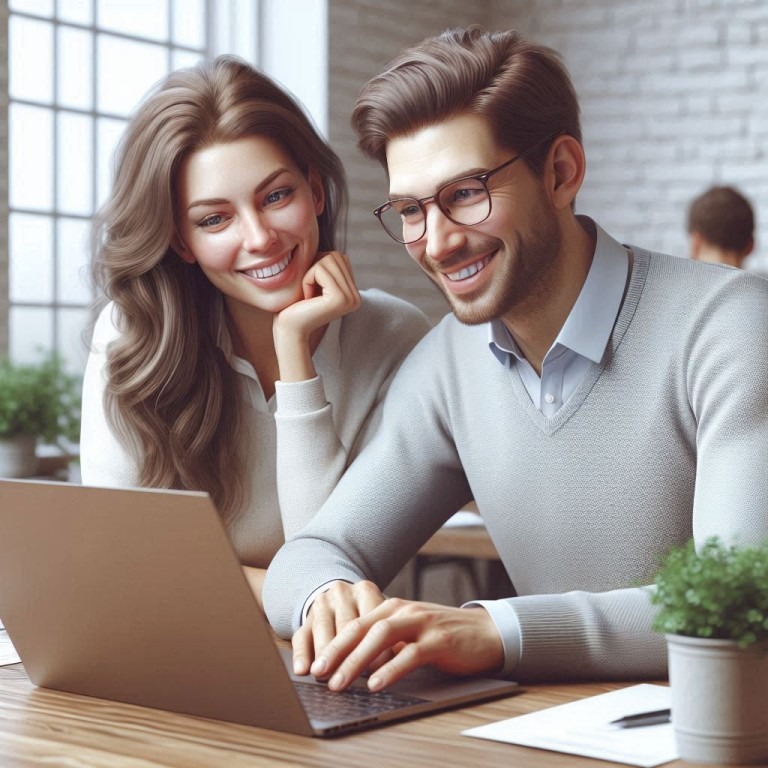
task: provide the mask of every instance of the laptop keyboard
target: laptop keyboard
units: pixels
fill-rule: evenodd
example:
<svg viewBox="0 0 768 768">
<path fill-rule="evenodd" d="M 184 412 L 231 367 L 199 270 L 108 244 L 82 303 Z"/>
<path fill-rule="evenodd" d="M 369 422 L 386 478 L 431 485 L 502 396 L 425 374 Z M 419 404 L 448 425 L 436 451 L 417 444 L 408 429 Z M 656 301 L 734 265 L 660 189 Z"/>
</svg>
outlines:
<svg viewBox="0 0 768 768">
<path fill-rule="evenodd" d="M 344 720 L 368 717 L 393 710 L 422 703 L 427 700 L 401 694 L 396 694 L 385 691 L 375 693 L 359 688 L 350 688 L 343 692 L 332 692 L 326 686 L 310 683 L 294 682 L 301 701 L 309 717 L 318 720 Z"/>
</svg>

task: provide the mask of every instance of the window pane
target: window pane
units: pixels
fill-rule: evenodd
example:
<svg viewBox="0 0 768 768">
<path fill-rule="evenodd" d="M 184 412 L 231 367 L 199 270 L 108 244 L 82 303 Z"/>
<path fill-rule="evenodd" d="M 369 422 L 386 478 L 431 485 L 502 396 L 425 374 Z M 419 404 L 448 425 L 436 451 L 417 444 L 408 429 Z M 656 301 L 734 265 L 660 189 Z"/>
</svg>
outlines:
<svg viewBox="0 0 768 768">
<path fill-rule="evenodd" d="M 172 40 L 175 44 L 191 47 L 202 48 L 205 44 L 205 34 L 206 24 L 204 0 L 176 0 L 173 4 L 172 35 Z"/>
<path fill-rule="evenodd" d="M 35 363 L 40 361 L 41 353 L 46 353 L 53 349 L 53 310 L 44 308 L 11 307 L 9 315 L 9 352 L 11 359 L 18 363 Z"/>
<path fill-rule="evenodd" d="M 9 90 L 11 98 L 16 98 L 51 104 L 53 97 L 53 27 L 51 23 L 12 16 L 9 25 L 9 49 L 10 77 Z"/>
<path fill-rule="evenodd" d="M 88 350 L 82 335 L 89 321 L 89 309 L 78 309 L 64 308 L 58 310 L 56 314 L 59 351 L 64 358 L 66 367 L 70 372 L 80 374 L 84 372 L 88 354 Z"/>
<path fill-rule="evenodd" d="M 57 206 L 62 212 L 86 215 L 90 215 L 92 211 L 93 169 L 93 122 L 91 117 L 61 111 L 58 116 L 57 191 Z"/>
<path fill-rule="evenodd" d="M 92 41 L 93 37 L 90 32 L 63 26 L 58 28 L 58 63 L 57 68 L 58 102 L 61 106 L 90 110 L 92 106 Z"/>
<path fill-rule="evenodd" d="M 53 298 L 53 233 L 52 218 L 44 216 L 11 213 L 9 219 L 9 241 L 10 247 L 9 270 L 9 291 L 11 301 L 22 302 L 51 302 Z"/>
<path fill-rule="evenodd" d="M 97 122 L 97 208 L 104 204 L 111 190 L 113 177 L 113 171 L 115 163 L 114 152 L 121 135 L 126 125 L 126 121 L 104 118 L 100 118 Z"/>
<path fill-rule="evenodd" d="M 203 54 L 179 50 L 177 49 L 173 51 L 172 58 L 172 69 L 178 69 L 184 67 L 190 67 L 198 63 L 203 58 Z"/>
<path fill-rule="evenodd" d="M 10 206 L 37 210 L 51 210 L 53 202 L 53 115 L 52 110 L 11 103 L 9 111 L 10 115 L 10 131 L 9 154 Z"/>
<path fill-rule="evenodd" d="M 90 25 L 93 21 L 92 8 L 92 0 L 58 0 L 57 5 L 57 11 L 58 15 L 61 20 Z"/>
<path fill-rule="evenodd" d="M 58 302 L 69 304 L 88 304 L 92 299 L 88 274 L 89 258 L 89 234 L 90 226 L 88 221 L 63 218 L 58 221 L 57 228 L 57 251 Z"/>
<path fill-rule="evenodd" d="M 97 7 L 97 22 L 100 27 L 114 31 L 126 33 L 158 40 L 168 40 L 168 4 L 167 0 L 98 0 Z"/>
<path fill-rule="evenodd" d="M 9 8 L 13 11 L 19 11 L 36 15 L 46 16 L 50 17 L 53 13 L 53 0 L 10 0 Z"/>
<path fill-rule="evenodd" d="M 158 45 L 124 40 L 106 35 L 98 35 L 97 69 L 98 91 L 98 110 L 121 116 L 128 116 L 149 89 L 167 73 L 167 49 Z"/>
</svg>

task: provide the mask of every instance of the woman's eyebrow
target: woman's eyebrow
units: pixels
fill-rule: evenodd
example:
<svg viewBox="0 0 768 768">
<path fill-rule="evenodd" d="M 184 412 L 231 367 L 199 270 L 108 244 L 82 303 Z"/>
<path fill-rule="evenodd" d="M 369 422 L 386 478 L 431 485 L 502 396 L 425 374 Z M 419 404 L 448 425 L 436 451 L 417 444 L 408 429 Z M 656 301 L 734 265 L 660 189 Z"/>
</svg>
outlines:
<svg viewBox="0 0 768 768">
<path fill-rule="evenodd" d="M 221 205 L 229 202 L 224 198 L 209 198 L 192 201 L 186 209 L 189 211 L 196 207 L 200 207 Z M 289 172 L 288 168 L 281 167 L 277 169 L 270 174 L 253 189 L 255 195 L 271 183 L 283 173 Z"/>
</svg>

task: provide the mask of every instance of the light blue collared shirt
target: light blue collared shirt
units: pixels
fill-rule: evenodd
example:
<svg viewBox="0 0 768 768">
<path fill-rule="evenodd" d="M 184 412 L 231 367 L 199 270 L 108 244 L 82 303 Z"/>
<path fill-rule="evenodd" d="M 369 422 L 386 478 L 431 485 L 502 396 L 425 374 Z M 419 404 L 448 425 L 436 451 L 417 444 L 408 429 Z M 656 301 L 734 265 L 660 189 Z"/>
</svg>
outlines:
<svg viewBox="0 0 768 768">
<path fill-rule="evenodd" d="M 492 352 L 501 363 L 511 368 L 516 365 L 526 389 L 534 405 L 547 417 L 553 416 L 575 391 L 585 376 L 591 364 L 600 362 L 617 318 L 628 276 L 628 254 L 625 248 L 611 238 L 596 224 L 585 217 L 579 217 L 585 224 L 594 226 L 596 233 L 595 253 L 586 279 L 578 298 L 557 337 L 543 359 L 541 378 L 525 358 L 502 320 L 498 319 L 489 323 L 489 345 Z"/>
</svg>

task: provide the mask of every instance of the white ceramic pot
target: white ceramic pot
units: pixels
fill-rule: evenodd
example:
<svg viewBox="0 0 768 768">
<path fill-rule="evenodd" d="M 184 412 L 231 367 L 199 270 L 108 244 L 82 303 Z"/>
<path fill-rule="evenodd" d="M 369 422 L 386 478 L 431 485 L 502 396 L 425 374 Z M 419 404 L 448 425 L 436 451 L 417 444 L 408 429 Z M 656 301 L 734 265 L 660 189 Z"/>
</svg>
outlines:
<svg viewBox="0 0 768 768">
<path fill-rule="evenodd" d="M 36 453 L 36 438 L 32 436 L 20 436 L 11 438 L 0 438 L 0 477 L 12 478 L 29 477 L 36 473 L 38 464 Z"/>
<path fill-rule="evenodd" d="M 740 649 L 735 641 L 697 638 L 667 634 L 671 693 L 672 720 L 680 758 L 689 762 L 713 764 L 768 764 L 768 647 Z"/>
</svg>

